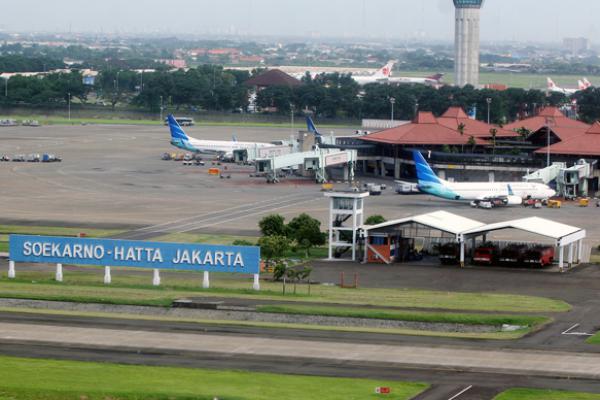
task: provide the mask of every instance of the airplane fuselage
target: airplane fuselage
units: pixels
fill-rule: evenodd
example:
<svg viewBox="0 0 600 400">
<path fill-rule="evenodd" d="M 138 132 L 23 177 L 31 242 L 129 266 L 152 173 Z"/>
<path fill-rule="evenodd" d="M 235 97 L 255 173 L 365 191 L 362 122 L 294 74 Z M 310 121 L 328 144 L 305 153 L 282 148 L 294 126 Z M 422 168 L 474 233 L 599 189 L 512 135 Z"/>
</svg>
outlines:
<svg viewBox="0 0 600 400">
<path fill-rule="evenodd" d="M 418 188 L 423 192 L 439 197 L 450 200 L 467 201 L 479 201 L 487 199 L 517 197 L 521 199 L 537 199 L 541 200 L 550 198 L 556 194 L 554 190 L 545 185 L 537 183 L 521 182 L 475 182 L 471 183 L 463 182 L 458 183 L 445 181 L 442 183 L 428 182 L 419 184 Z M 512 189 L 512 194 L 508 192 Z"/>
<path fill-rule="evenodd" d="M 179 139 L 172 139 L 171 144 L 176 147 L 191 152 L 205 154 L 217 154 L 232 155 L 234 150 L 239 150 L 243 149 L 273 147 L 274 145 L 267 143 L 239 142 L 233 142 L 210 140 L 204 140 L 189 138 L 189 140 Z"/>
</svg>

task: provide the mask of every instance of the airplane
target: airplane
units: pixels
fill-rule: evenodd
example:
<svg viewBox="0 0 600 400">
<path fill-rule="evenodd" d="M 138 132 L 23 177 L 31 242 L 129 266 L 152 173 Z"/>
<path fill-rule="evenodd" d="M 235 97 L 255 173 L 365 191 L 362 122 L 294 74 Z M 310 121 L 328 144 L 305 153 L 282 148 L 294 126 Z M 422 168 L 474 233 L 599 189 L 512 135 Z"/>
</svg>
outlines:
<svg viewBox="0 0 600 400">
<path fill-rule="evenodd" d="M 232 159 L 234 150 L 242 149 L 274 147 L 275 145 L 270 143 L 252 142 L 240 142 L 235 138 L 231 141 L 206 140 L 189 137 L 183 130 L 172 114 L 167 117 L 171 135 L 171 145 L 181 149 L 195 153 L 210 154 L 218 155 L 226 159 Z"/>
<path fill-rule="evenodd" d="M 540 183 L 520 182 L 451 182 L 439 179 L 420 152 L 413 149 L 413 158 L 416 166 L 418 181 L 418 189 L 423 193 L 430 194 L 437 197 L 449 200 L 462 201 L 470 201 L 473 205 L 478 205 L 483 202 L 487 202 L 494 206 L 522 205 L 524 199 L 542 200 L 546 200 L 556 195 L 556 192 L 548 186 Z"/>
<path fill-rule="evenodd" d="M 309 132 L 315 135 L 316 141 L 317 144 L 321 144 L 323 135 L 319 132 L 310 116 L 306 116 L 307 130 Z"/>
<path fill-rule="evenodd" d="M 391 75 L 393 67 L 396 63 L 394 61 L 390 61 L 382 68 L 372 75 L 366 76 L 351 76 L 359 85 L 366 85 L 372 83 L 387 83 Z"/>
<path fill-rule="evenodd" d="M 551 92 L 562 93 L 566 95 L 572 95 L 581 90 L 580 88 L 578 89 L 563 88 L 556 85 L 556 83 L 549 77 L 547 77 L 547 88 L 549 92 Z"/>
<path fill-rule="evenodd" d="M 581 82 L 580 86 L 580 90 L 585 90 L 593 86 L 591 82 L 586 78 L 584 77 L 582 81 L 579 82 Z"/>
<path fill-rule="evenodd" d="M 440 73 L 432 76 L 426 77 L 392 77 L 388 78 L 387 82 L 391 84 L 418 84 L 439 85 L 445 74 Z"/>
</svg>

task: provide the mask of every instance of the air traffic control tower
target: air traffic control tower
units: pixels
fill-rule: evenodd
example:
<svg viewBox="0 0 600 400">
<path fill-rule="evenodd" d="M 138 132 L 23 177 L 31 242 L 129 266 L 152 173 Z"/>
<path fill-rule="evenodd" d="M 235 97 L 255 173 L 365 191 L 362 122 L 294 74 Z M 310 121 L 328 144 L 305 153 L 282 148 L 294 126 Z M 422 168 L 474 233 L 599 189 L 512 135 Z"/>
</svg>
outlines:
<svg viewBox="0 0 600 400">
<path fill-rule="evenodd" d="M 484 0 L 453 0 L 456 9 L 455 24 L 455 82 L 457 86 L 462 87 L 468 84 L 472 85 L 476 87 L 479 85 L 479 63 L 480 41 L 480 9 L 483 4 Z"/>
</svg>

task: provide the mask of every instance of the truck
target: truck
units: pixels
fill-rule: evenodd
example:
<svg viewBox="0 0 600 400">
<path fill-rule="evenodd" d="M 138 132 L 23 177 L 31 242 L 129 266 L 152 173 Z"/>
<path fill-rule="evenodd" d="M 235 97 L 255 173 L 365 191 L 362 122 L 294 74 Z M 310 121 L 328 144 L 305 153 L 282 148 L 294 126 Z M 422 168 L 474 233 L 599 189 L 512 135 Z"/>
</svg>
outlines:
<svg viewBox="0 0 600 400">
<path fill-rule="evenodd" d="M 492 265 L 497 262 L 498 256 L 498 247 L 492 243 L 484 243 L 475 249 L 473 257 L 473 263 L 479 265 Z"/>
<path fill-rule="evenodd" d="M 439 247 L 439 258 L 441 263 L 445 265 L 452 265 L 460 263 L 460 248 L 458 243 L 450 242 L 444 244 Z"/>
<path fill-rule="evenodd" d="M 500 252 L 499 261 L 501 264 L 514 266 L 518 265 L 522 265 L 522 260 L 523 262 L 525 252 L 528 250 L 528 246 L 524 244 L 513 243 L 508 245 Z"/>
<path fill-rule="evenodd" d="M 528 266 L 543 268 L 544 267 L 550 265 L 554 262 L 555 251 L 554 247 L 550 246 L 534 246 L 525 252 L 523 260 L 523 263 Z"/>
</svg>

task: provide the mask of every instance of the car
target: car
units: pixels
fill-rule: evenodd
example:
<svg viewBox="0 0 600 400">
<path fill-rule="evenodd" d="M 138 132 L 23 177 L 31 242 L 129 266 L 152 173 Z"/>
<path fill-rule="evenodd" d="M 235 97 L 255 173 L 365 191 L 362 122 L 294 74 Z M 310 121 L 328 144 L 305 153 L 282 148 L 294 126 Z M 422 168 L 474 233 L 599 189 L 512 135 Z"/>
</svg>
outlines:
<svg viewBox="0 0 600 400">
<path fill-rule="evenodd" d="M 0 162 L 6 162 L 10 161 L 10 157 L 9 157 L 6 155 L 2 155 L 0 158 Z"/>
<path fill-rule="evenodd" d="M 518 265 L 522 265 L 525 253 L 528 249 L 528 246 L 524 244 L 514 243 L 510 244 L 503 249 L 502 250 L 499 257 L 499 262 L 506 265 L 511 265 L 513 266 Z"/>
<path fill-rule="evenodd" d="M 172 157 L 170 153 L 163 153 L 161 157 L 161 160 L 163 160 L 167 161 L 172 159 Z"/>
<path fill-rule="evenodd" d="M 474 264 L 479 265 L 493 265 L 496 261 L 498 257 L 498 247 L 492 243 L 483 243 L 474 250 L 473 258 L 472 259 Z"/>
<path fill-rule="evenodd" d="M 550 246 L 536 246 L 527 250 L 524 255 L 523 259 L 523 263 L 526 265 L 543 268 L 544 267 L 550 265 L 554 262 L 555 251 L 554 247 Z"/>
<path fill-rule="evenodd" d="M 27 158 L 27 162 L 40 162 L 41 158 L 42 157 L 38 154 L 30 154 Z"/>
<path fill-rule="evenodd" d="M 445 265 L 449 265 L 458 264 L 460 260 L 460 248 L 459 244 L 454 242 L 442 244 L 439 248 L 439 258 L 441 263 Z"/>
<path fill-rule="evenodd" d="M 14 155 L 12 159 L 13 162 L 25 162 L 25 155 Z"/>
</svg>

